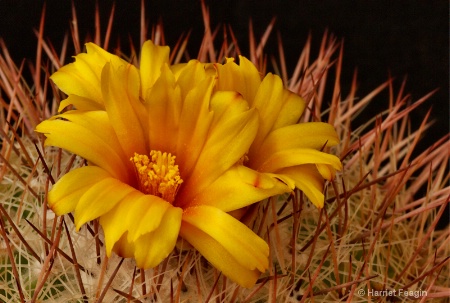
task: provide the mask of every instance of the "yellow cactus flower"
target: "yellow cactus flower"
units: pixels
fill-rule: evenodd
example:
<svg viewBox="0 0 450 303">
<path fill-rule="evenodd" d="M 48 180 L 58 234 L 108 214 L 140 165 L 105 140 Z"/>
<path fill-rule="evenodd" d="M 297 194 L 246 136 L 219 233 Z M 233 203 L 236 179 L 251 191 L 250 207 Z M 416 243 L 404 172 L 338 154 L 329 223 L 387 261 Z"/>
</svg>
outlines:
<svg viewBox="0 0 450 303">
<path fill-rule="evenodd" d="M 305 101 L 299 96 L 283 88 L 282 80 L 276 75 L 269 73 L 262 79 L 256 67 L 245 57 L 239 56 L 239 65 L 235 63 L 233 59 L 228 59 L 225 64 L 215 64 L 218 74 L 218 80 L 215 87 L 216 91 L 238 91 L 252 108 L 257 109 L 259 117 L 259 126 L 257 134 L 248 152 L 244 165 L 275 179 L 281 180 L 292 189 L 297 188 L 303 191 L 315 206 L 322 208 L 324 204 L 324 196 L 323 191 L 324 179 L 330 180 L 334 178 L 336 171 L 343 169 L 341 162 L 336 156 L 320 151 L 323 149 L 338 144 L 339 139 L 332 125 L 321 122 L 298 123 L 306 106 Z M 218 183 L 217 189 L 227 191 L 231 190 Z"/>
<path fill-rule="evenodd" d="M 179 65 L 169 65 L 169 48 L 155 45 L 149 40 L 142 47 L 139 69 L 91 43 L 86 44 L 87 53 L 76 55 L 74 63 L 68 64 L 52 75 L 51 79 L 69 97 L 60 104 L 60 110 L 70 109 L 39 124 L 35 130 L 46 135 L 45 145 L 63 148 L 86 159 L 88 165 L 74 170 L 61 177 L 48 193 L 48 204 L 57 215 L 73 212 L 77 229 L 87 222 L 98 218 L 104 232 L 106 253 L 109 257 L 113 251 L 123 257 L 135 258 L 137 267 L 148 268 L 156 266 L 172 252 L 179 236 L 187 241 L 227 277 L 245 287 L 253 286 L 260 274 L 268 268 L 269 249 L 267 243 L 229 213 L 272 196 L 288 192 L 298 186 L 317 205 L 324 204 L 321 189 L 323 177 L 330 178 L 341 165 L 337 157 L 318 151 L 323 146 L 336 144 L 338 138 L 330 125 L 319 123 L 296 124 L 305 105 L 300 98 L 286 91 L 276 76 L 268 75 L 262 82 L 250 63 L 241 57 L 241 64 L 203 64 L 195 60 Z M 244 83 L 240 83 L 236 76 L 241 74 Z"/>
<path fill-rule="evenodd" d="M 69 97 L 61 103 L 61 109 L 71 105 L 77 108 L 55 116 L 39 124 L 35 130 L 46 135 L 45 144 L 63 148 L 88 160 L 88 165 L 74 170 L 63 176 L 48 193 L 48 203 L 58 216 L 73 211 L 77 229 L 90 220 L 98 218 L 104 231 L 106 251 L 109 256 L 112 251 L 124 257 L 134 257 L 139 268 L 149 268 L 158 265 L 173 249 L 179 235 L 195 234 L 196 240 L 190 242 L 215 266 L 231 279 L 246 287 L 253 286 L 260 273 L 267 269 L 269 249 L 266 243 L 242 223 L 226 213 L 288 190 L 282 182 L 265 179 L 263 175 L 239 164 L 257 133 L 258 121 L 256 110 L 250 108 L 240 95 L 234 92 L 213 93 L 217 75 L 214 69 L 204 69 L 203 65 L 193 60 L 181 68 L 168 66 L 169 49 L 147 42 L 143 47 L 139 69 L 91 43 L 87 44 L 87 53 L 76 56 L 76 61 L 63 67 L 51 77 L 56 84 Z M 241 189 L 245 199 L 234 200 L 211 193 L 208 205 L 197 203 L 195 199 L 221 177 Z M 254 183 L 259 179 L 266 180 L 259 186 Z M 229 175 L 239 176 L 230 181 Z"/>
</svg>

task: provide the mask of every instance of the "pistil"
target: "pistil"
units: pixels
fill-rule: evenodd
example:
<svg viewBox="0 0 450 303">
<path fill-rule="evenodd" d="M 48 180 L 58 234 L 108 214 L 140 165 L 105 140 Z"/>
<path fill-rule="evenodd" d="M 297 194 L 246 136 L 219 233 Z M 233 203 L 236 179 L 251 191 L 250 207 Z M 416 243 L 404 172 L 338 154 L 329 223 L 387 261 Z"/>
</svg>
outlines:
<svg viewBox="0 0 450 303">
<path fill-rule="evenodd" d="M 139 181 L 139 188 L 143 193 L 158 196 L 170 203 L 173 203 L 178 190 L 183 181 L 180 176 L 178 165 L 175 165 L 176 156 L 174 156 L 170 153 L 152 150 L 150 153 L 150 157 L 136 153 L 130 159 L 135 166 Z"/>
</svg>

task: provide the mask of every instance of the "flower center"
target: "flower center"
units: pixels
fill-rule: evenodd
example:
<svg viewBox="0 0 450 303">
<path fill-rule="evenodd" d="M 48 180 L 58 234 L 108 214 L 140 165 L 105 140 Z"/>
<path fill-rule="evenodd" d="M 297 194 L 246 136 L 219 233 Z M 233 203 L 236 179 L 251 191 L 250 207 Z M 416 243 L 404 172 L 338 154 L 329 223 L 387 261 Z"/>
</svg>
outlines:
<svg viewBox="0 0 450 303">
<path fill-rule="evenodd" d="M 178 165 L 175 165 L 175 160 L 176 156 L 174 156 L 169 153 L 152 150 L 150 153 L 150 158 L 146 155 L 141 155 L 136 153 L 130 159 L 135 166 L 139 181 L 139 188 L 143 193 L 157 196 L 171 203 L 173 202 L 179 187 L 183 181 L 180 176 Z"/>
</svg>

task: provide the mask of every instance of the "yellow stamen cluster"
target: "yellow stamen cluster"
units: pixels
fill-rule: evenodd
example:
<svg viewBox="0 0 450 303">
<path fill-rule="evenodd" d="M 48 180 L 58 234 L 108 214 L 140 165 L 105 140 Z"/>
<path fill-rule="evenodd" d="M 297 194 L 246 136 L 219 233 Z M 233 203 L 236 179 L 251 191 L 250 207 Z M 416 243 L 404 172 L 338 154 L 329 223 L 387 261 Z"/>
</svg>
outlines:
<svg viewBox="0 0 450 303">
<path fill-rule="evenodd" d="M 150 153 L 150 158 L 146 155 L 141 155 L 136 153 L 129 159 L 134 163 L 139 179 L 140 184 L 139 185 L 142 192 L 160 197 L 172 204 L 174 200 L 179 187 L 183 181 L 180 176 L 178 165 L 175 165 L 175 160 L 176 156 L 173 156 L 169 153 L 152 150 Z"/>
</svg>

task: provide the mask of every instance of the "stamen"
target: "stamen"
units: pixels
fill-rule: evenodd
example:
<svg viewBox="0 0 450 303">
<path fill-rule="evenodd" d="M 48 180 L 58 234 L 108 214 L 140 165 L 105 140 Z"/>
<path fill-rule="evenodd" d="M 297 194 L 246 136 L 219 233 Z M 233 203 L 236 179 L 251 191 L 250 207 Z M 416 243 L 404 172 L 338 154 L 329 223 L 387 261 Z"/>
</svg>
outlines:
<svg viewBox="0 0 450 303">
<path fill-rule="evenodd" d="M 134 163 L 139 180 L 140 190 L 144 193 L 154 195 L 162 198 L 172 204 L 174 200 L 179 187 L 183 181 L 180 176 L 178 165 L 175 165 L 175 160 L 176 156 L 173 156 L 169 153 L 152 150 L 150 153 L 150 158 L 146 155 L 141 155 L 136 153 L 129 159 Z"/>
</svg>

